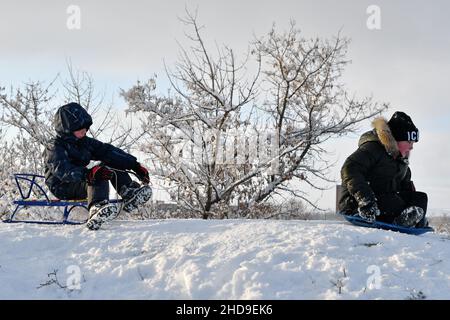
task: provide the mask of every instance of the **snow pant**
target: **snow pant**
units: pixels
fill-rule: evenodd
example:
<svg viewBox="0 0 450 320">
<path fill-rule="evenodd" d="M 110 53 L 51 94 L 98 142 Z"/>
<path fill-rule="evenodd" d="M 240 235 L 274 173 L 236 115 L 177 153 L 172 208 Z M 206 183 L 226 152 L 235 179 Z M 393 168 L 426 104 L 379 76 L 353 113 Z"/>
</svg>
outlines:
<svg viewBox="0 0 450 320">
<path fill-rule="evenodd" d="M 382 214 L 376 220 L 388 223 L 392 223 L 396 217 L 400 215 L 402 211 L 408 207 L 412 206 L 416 206 L 422 208 L 426 214 L 427 208 L 427 203 L 428 201 L 427 194 L 422 192 L 410 191 L 412 192 L 403 192 L 387 194 L 377 195 L 377 204 Z M 423 219 L 425 219 L 425 215 Z"/>
<path fill-rule="evenodd" d="M 81 181 L 77 183 L 72 183 L 64 185 L 60 185 L 58 188 L 59 192 L 55 196 L 63 200 L 76 200 L 87 199 L 88 203 L 88 210 L 93 205 L 109 198 L 109 180 L 97 180 L 92 185 L 88 185 L 86 181 Z M 111 182 L 116 191 L 120 194 L 121 188 L 126 185 L 130 185 L 132 180 L 128 173 L 111 169 L 115 173 L 112 178 Z"/>
</svg>

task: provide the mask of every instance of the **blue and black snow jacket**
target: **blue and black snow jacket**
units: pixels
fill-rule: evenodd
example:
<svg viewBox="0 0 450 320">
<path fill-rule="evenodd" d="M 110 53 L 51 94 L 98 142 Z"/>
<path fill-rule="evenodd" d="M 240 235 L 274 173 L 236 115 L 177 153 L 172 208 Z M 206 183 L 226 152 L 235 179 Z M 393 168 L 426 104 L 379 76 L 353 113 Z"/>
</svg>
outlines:
<svg viewBox="0 0 450 320">
<path fill-rule="evenodd" d="M 88 169 L 85 167 L 93 160 L 98 160 L 111 167 L 119 169 L 134 169 L 137 165 L 137 159 L 133 156 L 111 145 L 86 136 L 82 139 L 78 139 L 74 136 L 73 132 L 84 128 L 88 129 L 92 124 L 92 118 L 85 109 L 76 103 L 70 103 L 59 108 L 54 118 L 54 126 L 57 134 L 56 138 L 51 140 L 45 151 L 45 178 L 46 184 L 54 195 L 59 198 L 63 198 L 67 191 L 65 191 L 75 184 L 83 183 L 86 181 Z"/>
</svg>

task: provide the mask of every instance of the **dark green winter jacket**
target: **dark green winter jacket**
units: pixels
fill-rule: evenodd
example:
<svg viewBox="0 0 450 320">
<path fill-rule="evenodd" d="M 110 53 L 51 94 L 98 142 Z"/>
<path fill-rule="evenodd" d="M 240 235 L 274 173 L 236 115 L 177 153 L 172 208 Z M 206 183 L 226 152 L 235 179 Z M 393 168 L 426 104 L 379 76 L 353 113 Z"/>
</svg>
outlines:
<svg viewBox="0 0 450 320">
<path fill-rule="evenodd" d="M 374 130 L 364 133 L 360 138 L 357 150 L 347 158 L 341 170 L 342 188 L 339 203 L 339 209 L 342 213 L 349 214 L 353 214 L 357 212 L 358 204 L 356 199 L 364 199 L 365 204 L 376 201 L 377 196 L 382 194 L 395 193 L 402 191 L 414 191 L 414 186 L 411 181 L 411 173 L 407 159 L 401 157 L 397 144 L 384 118 L 376 118 L 373 123 Z"/>
</svg>

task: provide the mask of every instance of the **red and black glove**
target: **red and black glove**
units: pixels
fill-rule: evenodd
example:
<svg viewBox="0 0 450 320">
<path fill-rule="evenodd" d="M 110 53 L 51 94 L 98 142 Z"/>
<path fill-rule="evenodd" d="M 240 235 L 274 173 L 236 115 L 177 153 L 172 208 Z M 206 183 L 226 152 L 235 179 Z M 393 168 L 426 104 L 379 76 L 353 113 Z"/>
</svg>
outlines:
<svg viewBox="0 0 450 320">
<path fill-rule="evenodd" d="M 136 174 L 139 179 L 142 183 L 147 184 L 150 182 L 148 170 L 139 163 L 137 163 L 133 170 Z"/>
<path fill-rule="evenodd" d="M 90 169 L 87 174 L 87 180 L 88 184 L 92 184 L 96 181 L 101 180 L 111 180 L 113 177 L 113 171 L 110 170 L 104 166 L 100 165 L 97 165 Z"/>
</svg>

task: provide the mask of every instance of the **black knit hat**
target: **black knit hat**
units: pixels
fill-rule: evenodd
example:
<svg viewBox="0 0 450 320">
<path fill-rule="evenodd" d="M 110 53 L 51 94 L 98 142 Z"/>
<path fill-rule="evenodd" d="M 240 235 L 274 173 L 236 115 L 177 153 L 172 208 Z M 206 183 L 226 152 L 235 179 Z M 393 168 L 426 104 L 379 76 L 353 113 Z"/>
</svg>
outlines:
<svg viewBox="0 0 450 320">
<path fill-rule="evenodd" d="M 396 141 L 411 141 L 418 142 L 419 138 L 419 131 L 414 124 L 409 116 L 403 112 L 398 111 L 393 114 L 392 118 L 388 121 L 388 125 Z"/>
</svg>

